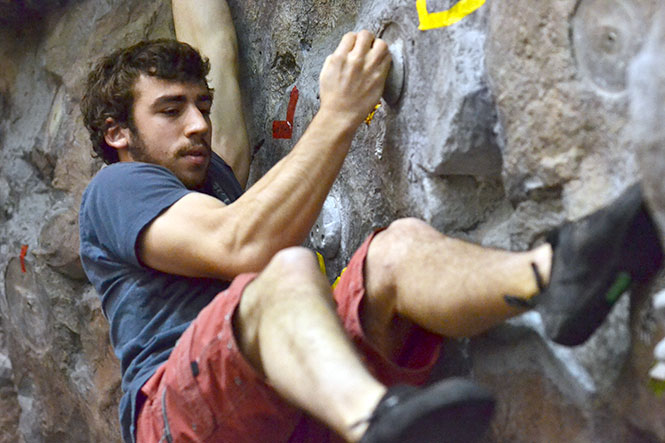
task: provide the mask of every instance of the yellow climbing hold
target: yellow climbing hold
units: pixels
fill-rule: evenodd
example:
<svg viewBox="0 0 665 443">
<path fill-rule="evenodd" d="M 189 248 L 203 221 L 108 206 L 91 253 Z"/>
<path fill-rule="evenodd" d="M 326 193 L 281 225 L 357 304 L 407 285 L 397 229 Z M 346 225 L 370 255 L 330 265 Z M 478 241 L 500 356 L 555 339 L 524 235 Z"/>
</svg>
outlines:
<svg viewBox="0 0 665 443">
<path fill-rule="evenodd" d="M 419 30 L 423 31 L 433 29 L 449 26 L 458 22 L 478 9 L 484 4 L 486 0 L 460 0 L 450 9 L 443 11 L 431 13 L 427 12 L 427 4 L 426 0 L 417 0 L 417 9 L 420 22 Z"/>
</svg>

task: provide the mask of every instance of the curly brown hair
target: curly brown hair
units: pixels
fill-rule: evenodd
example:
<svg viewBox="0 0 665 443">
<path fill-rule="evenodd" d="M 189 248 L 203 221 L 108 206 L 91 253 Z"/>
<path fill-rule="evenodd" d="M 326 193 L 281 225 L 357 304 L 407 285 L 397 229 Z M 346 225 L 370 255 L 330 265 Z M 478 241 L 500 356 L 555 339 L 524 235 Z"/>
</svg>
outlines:
<svg viewBox="0 0 665 443">
<path fill-rule="evenodd" d="M 84 95 L 80 104 L 85 126 L 89 132 L 94 152 L 108 164 L 119 162 L 117 151 L 106 143 L 105 134 L 110 126 L 106 119 L 111 118 L 115 124 L 135 130 L 132 114 L 134 99 L 134 85 L 141 74 L 179 82 L 207 84 L 206 77 L 210 69 L 209 61 L 188 44 L 170 39 L 162 39 L 140 42 L 132 46 L 115 51 L 98 62 L 88 76 Z"/>
</svg>

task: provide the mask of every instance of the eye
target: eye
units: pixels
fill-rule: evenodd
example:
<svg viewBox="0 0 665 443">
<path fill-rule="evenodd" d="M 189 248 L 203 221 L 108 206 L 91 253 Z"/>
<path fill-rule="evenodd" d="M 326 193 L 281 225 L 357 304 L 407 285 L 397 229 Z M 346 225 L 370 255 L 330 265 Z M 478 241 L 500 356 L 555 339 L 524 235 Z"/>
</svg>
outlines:
<svg viewBox="0 0 665 443">
<path fill-rule="evenodd" d="M 177 116 L 180 114 L 180 109 L 178 108 L 167 108 L 160 111 L 164 115 L 172 117 Z"/>
</svg>

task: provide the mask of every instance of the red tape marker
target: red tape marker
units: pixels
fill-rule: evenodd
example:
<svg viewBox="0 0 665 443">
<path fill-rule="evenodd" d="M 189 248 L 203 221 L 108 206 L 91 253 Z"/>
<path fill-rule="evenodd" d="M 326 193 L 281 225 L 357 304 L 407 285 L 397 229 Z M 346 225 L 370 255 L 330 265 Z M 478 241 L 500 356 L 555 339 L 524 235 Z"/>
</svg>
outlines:
<svg viewBox="0 0 665 443">
<path fill-rule="evenodd" d="M 292 136 L 295 111 L 299 96 L 299 91 L 295 85 L 291 93 L 287 111 L 286 121 L 273 121 L 273 138 L 278 139 L 290 139 Z"/>
<path fill-rule="evenodd" d="M 26 273 L 25 261 L 25 257 L 27 253 L 28 249 L 28 245 L 22 245 L 20 256 L 20 259 L 21 269 L 23 273 Z"/>
</svg>

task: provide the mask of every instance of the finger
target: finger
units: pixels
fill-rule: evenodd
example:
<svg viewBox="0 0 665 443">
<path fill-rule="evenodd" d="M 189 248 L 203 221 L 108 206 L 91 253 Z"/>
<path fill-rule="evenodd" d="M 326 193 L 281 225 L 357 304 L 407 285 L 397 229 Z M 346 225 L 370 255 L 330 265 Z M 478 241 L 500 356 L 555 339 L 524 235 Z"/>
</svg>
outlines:
<svg viewBox="0 0 665 443">
<path fill-rule="evenodd" d="M 350 52 L 354 48 L 357 37 L 356 33 L 350 32 L 343 36 L 335 52 L 339 54 L 346 54 Z"/>
<path fill-rule="evenodd" d="M 355 45 L 352 52 L 359 54 L 357 55 L 366 54 L 370 50 L 375 39 L 375 36 L 368 31 L 364 30 L 358 33 L 356 40 Z"/>
<path fill-rule="evenodd" d="M 373 42 L 372 49 L 374 49 L 378 51 L 387 51 L 388 49 L 388 45 L 386 41 L 380 38 L 375 38 Z"/>
<path fill-rule="evenodd" d="M 375 63 L 382 63 L 386 58 L 390 59 L 391 54 L 390 53 L 389 48 L 387 44 L 384 40 L 378 38 L 374 40 L 369 57 Z"/>
<path fill-rule="evenodd" d="M 386 82 L 390 71 L 391 65 L 391 57 L 386 57 L 377 65 L 376 69 L 378 74 L 378 77 L 385 88 L 385 82 Z"/>
<path fill-rule="evenodd" d="M 390 52 L 386 50 L 386 52 L 380 60 L 380 64 L 382 68 L 383 69 L 387 72 L 390 68 L 392 63 L 392 56 Z"/>
</svg>

